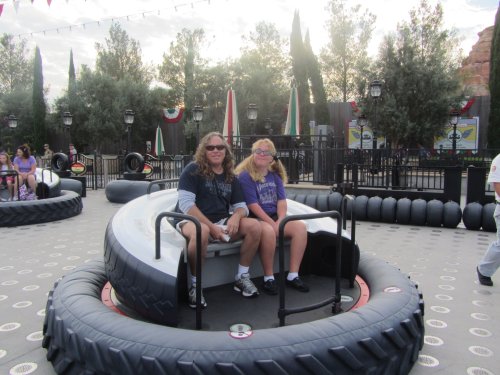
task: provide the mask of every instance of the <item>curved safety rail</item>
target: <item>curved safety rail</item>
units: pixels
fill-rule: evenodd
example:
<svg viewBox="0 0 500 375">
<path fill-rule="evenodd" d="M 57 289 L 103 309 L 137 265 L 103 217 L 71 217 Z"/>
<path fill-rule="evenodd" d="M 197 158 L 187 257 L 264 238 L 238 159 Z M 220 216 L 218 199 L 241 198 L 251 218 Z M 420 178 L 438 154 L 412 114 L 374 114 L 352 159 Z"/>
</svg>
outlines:
<svg viewBox="0 0 500 375">
<path fill-rule="evenodd" d="M 285 317 L 288 315 L 314 310 L 332 303 L 332 312 L 335 314 L 340 312 L 341 297 L 340 292 L 341 255 L 342 237 L 342 217 L 338 211 L 321 212 L 286 216 L 279 224 L 279 235 L 278 239 L 279 243 L 279 283 L 280 305 L 278 315 L 280 322 L 280 326 L 285 326 Z M 334 296 L 317 303 L 300 307 L 292 308 L 285 308 L 285 270 L 284 262 L 285 258 L 284 253 L 284 229 L 286 224 L 291 221 L 323 218 L 328 217 L 337 219 L 337 244 L 336 249 L 335 292 Z"/>
</svg>

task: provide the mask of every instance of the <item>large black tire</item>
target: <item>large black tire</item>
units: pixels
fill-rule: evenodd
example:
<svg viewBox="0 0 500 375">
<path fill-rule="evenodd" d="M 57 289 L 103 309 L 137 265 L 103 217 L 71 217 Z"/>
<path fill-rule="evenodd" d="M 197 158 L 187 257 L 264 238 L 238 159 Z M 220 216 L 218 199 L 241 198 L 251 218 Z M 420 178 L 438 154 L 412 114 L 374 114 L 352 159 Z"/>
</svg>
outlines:
<svg viewBox="0 0 500 375">
<path fill-rule="evenodd" d="M 132 152 L 132 153 L 127 154 L 124 159 L 124 170 L 129 173 L 135 173 L 133 172 L 139 173 L 143 171 L 145 163 L 144 157 L 140 154 L 136 152 Z"/>
<path fill-rule="evenodd" d="M 482 211 L 482 229 L 485 231 L 492 232 L 496 232 L 497 228 L 496 229 L 496 224 L 493 215 L 496 207 L 496 203 L 488 203 L 483 206 Z"/>
<path fill-rule="evenodd" d="M 5 202 L 0 205 L 0 227 L 24 225 L 42 223 L 60 220 L 75 216 L 81 213 L 82 209 L 82 203 L 80 195 L 72 191 L 68 191 L 62 190 L 60 196 L 46 199 L 27 201 Z"/>
<path fill-rule="evenodd" d="M 410 199 L 406 198 L 402 198 L 398 200 L 397 204 L 396 215 L 396 219 L 397 223 L 402 224 L 408 224 L 410 223 L 410 219 L 412 202 Z"/>
<path fill-rule="evenodd" d="M 378 196 L 374 196 L 369 198 L 367 206 L 367 220 L 375 222 L 379 222 L 381 219 L 381 214 L 382 198 Z"/>
<path fill-rule="evenodd" d="M 334 192 L 328 195 L 328 204 L 329 210 L 332 210 L 340 212 L 341 210 L 341 204 L 343 197 L 341 193 L 337 192 Z"/>
<path fill-rule="evenodd" d="M 328 195 L 318 195 L 317 197 L 316 206 L 315 208 L 319 211 L 322 212 L 328 211 Z"/>
<path fill-rule="evenodd" d="M 82 196 L 83 187 L 83 183 L 80 181 L 68 178 L 62 178 L 60 179 L 61 185 L 61 189 L 64 190 L 72 191 L 76 193 L 81 196 Z"/>
<path fill-rule="evenodd" d="M 394 223 L 396 219 L 396 215 L 397 201 L 394 197 L 387 197 L 382 200 L 381 214 L 381 218 L 383 222 L 390 223 Z"/>
<path fill-rule="evenodd" d="M 110 202 L 117 203 L 126 203 L 136 198 L 146 194 L 150 182 L 146 181 L 120 180 L 114 180 L 107 184 L 105 189 L 105 193 L 106 197 Z M 160 189 L 159 185 L 156 184 L 151 187 L 151 192 L 159 191 Z"/>
<path fill-rule="evenodd" d="M 443 226 L 447 228 L 456 228 L 462 219 L 462 211 L 459 204 L 454 201 L 449 201 L 444 204 L 443 211 Z"/>
<path fill-rule="evenodd" d="M 248 339 L 233 339 L 226 331 L 208 332 L 173 328 L 132 319 L 118 314 L 103 304 L 100 297 L 102 289 L 107 281 L 103 263 L 95 260 L 82 265 L 62 278 L 49 294 L 44 324 L 42 346 L 47 349 L 47 357 L 58 374 L 187 374 L 308 374 L 317 373 L 358 374 L 365 373 L 408 374 L 418 357 L 424 338 L 423 301 L 414 284 L 403 274 L 385 262 L 364 254 L 360 263 L 360 274 L 370 286 L 370 301 L 354 311 L 311 322 L 283 327 L 258 330 Z"/>
<path fill-rule="evenodd" d="M 317 199 L 318 195 L 314 194 L 310 194 L 308 195 L 307 195 L 305 200 L 304 203 L 305 204 L 310 207 L 313 208 L 317 209 Z"/>
<path fill-rule="evenodd" d="M 354 210 L 356 217 L 357 220 L 363 221 L 367 219 L 367 208 L 368 200 L 369 198 L 365 195 L 362 195 L 355 197 L 354 204 Z"/>
<path fill-rule="evenodd" d="M 51 168 L 55 173 L 67 171 L 69 167 L 69 160 L 67 155 L 63 153 L 55 153 L 52 158 L 51 161 Z"/>
<path fill-rule="evenodd" d="M 482 225 L 482 205 L 477 202 L 473 202 L 467 204 L 464 209 L 463 214 L 463 222 L 466 228 L 470 230 L 479 230 Z"/>
<path fill-rule="evenodd" d="M 427 218 L 426 216 L 427 225 L 435 227 L 441 227 L 441 226 L 443 222 L 443 213 L 444 205 L 441 201 L 434 199 L 427 203 Z"/>
<path fill-rule="evenodd" d="M 411 216 L 410 223 L 413 225 L 417 225 L 422 226 L 426 224 L 426 219 L 427 203 L 425 200 L 421 199 L 416 199 L 412 201 L 411 208 Z"/>
</svg>

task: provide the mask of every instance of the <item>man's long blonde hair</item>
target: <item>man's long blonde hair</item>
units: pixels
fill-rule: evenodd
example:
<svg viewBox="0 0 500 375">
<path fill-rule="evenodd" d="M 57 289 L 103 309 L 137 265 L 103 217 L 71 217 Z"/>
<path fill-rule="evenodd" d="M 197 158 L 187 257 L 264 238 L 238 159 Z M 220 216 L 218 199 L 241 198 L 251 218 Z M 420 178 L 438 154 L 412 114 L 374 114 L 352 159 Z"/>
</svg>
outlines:
<svg viewBox="0 0 500 375">
<path fill-rule="evenodd" d="M 196 152 L 194 156 L 194 160 L 198 165 L 198 173 L 208 179 L 212 180 L 214 177 L 214 173 L 209 165 L 208 160 L 206 154 L 206 146 L 212 137 L 219 137 L 226 149 L 225 153 L 225 157 L 222 164 L 225 175 L 226 182 L 230 182 L 235 178 L 234 169 L 234 160 L 232 152 L 230 147 L 226 140 L 224 139 L 223 135 L 217 132 L 210 132 L 202 138 L 197 148 Z"/>
<path fill-rule="evenodd" d="M 285 185 L 288 181 L 287 172 L 281 161 L 277 158 L 276 153 L 276 149 L 273 142 L 267 138 L 263 138 L 265 139 L 260 139 L 253 143 L 252 148 L 252 154 L 247 157 L 237 166 L 235 170 L 236 174 L 239 174 L 244 171 L 248 171 L 249 174 L 254 181 L 265 182 L 265 176 L 260 173 L 257 169 L 254 162 L 254 151 L 262 146 L 268 146 L 269 150 L 273 155 L 273 162 L 268 166 L 268 170 L 272 172 L 276 172 L 281 178 Z"/>
</svg>

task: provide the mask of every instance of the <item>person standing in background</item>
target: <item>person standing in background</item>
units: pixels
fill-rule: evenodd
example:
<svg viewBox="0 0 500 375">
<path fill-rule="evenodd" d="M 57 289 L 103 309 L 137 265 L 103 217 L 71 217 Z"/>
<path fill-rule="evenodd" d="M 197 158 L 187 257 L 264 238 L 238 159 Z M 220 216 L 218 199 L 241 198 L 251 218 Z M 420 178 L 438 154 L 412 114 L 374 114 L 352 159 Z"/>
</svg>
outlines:
<svg viewBox="0 0 500 375">
<path fill-rule="evenodd" d="M 479 283 L 486 286 L 493 286 L 493 282 L 491 278 L 496 271 L 500 266 L 500 154 L 498 154 L 491 163 L 490 172 L 488 178 L 488 183 L 494 184 L 493 185 L 495 193 L 496 206 L 493 214 L 497 230 L 497 239 L 491 243 L 488 248 L 482 259 L 477 266 L 476 271 L 477 271 Z"/>
<path fill-rule="evenodd" d="M 69 144 L 69 158 L 70 164 L 71 164 L 77 161 L 77 151 L 73 144 Z"/>
</svg>

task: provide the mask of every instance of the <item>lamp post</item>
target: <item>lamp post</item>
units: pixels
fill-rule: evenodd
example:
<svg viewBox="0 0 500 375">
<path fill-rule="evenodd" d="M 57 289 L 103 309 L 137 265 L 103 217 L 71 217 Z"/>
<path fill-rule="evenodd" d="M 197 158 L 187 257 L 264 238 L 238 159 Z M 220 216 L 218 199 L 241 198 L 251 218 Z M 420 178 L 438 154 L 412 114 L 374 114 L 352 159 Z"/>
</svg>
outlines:
<svg viewBox="0 0 500 375">
<path fill-rule="evenodd" d="M 134 118 L 135 114 L 133 110 L 127 109 L 124 114 L 124 122 L 126 126 L 127 136 L 127 155 L 131 150 L 131 135 L 132 125 L 134 121 Z"/>
<path fill-rule="evenodd" d="M 360 150 L 364 149 L 363 148 L 363 130 L 367 123 L 367 119 L 365 115 L 363 114 L 358 117 L 358 119 L 357 124 L 360 130 Z"/>
<path fill-rule="evenodd" d="M 273 133 L 273 129 L 271 125 L 271 119 L 268 117 L 264 120 L 265 124 L 265 128 L 267 131 L 270 136 Z"/>
<path fill-rule="evenodd" d="M 249 104 L 247 110 L 247 119 L 249 120 L 251 127 L 251 134 L 254 135 L 255 133 L 255 121 L 257 118 L 258 112 L 258 108 L 256 104 Z"/>
<path fill-rule="evenodd" d="M 193 120 L 195 121 L 196 125 L 196 131 L 197 143 L 198 145 L 200 141 L 199 124 L 203 119 L 203 108 L 200 106 L 194 106 L 193 111 L 192 109 Z"/>
<path fill-rule="evenodd" d="M 12 114 L 8 116 L 8 124 L 10 131 L 10 138 L 8 144 L 8 152 L 10 155 L 11 149 L 12 135 L 13 131 L 17 126 L 17 121 L 18 123 L 17 117 L 14 115 Z"/>
<path fill-rule="evenodd" d="M 65 141 L 67 146 L 69 147 L 70 142 L 71 144 L 71 139 L 70 128 L 72 124 L 72 116 L 70 112 L 67 111 L 63 113 L 62 117 L 65 135 L 64 140 Z M 68 159 L 72 161 L 71 149 L 70 151 L 68 147 Z"/>
<path fill-rule="evenodd" d="M 377 111 L 378 99 L 381 95 L 382 89 L 382 85 L 381 81 L 377 80 L 375 80 L 371 82 L 370 87 L 370 94 L 373 99 L 374 99 L 375 105 L 375 111 L 373 129 L 372 128 L 373 134 L 373 145 L 372 147 L 374 150 L 377 149 L 377 132 L 376 130 L 378 126 L 378 113 Z"/>
<path fill-rule="evenodd" d="M 456 110 L 452 110 L 449 115 L 449 121 L 453 128 L 453 132 L 452 137 L 453 137 L 452 142 L 452 150 L 454 157 L 456 153 L 456 149 L 457 129 L 457 125 L 459 120 L 460 112 Z"/>
</svg>

